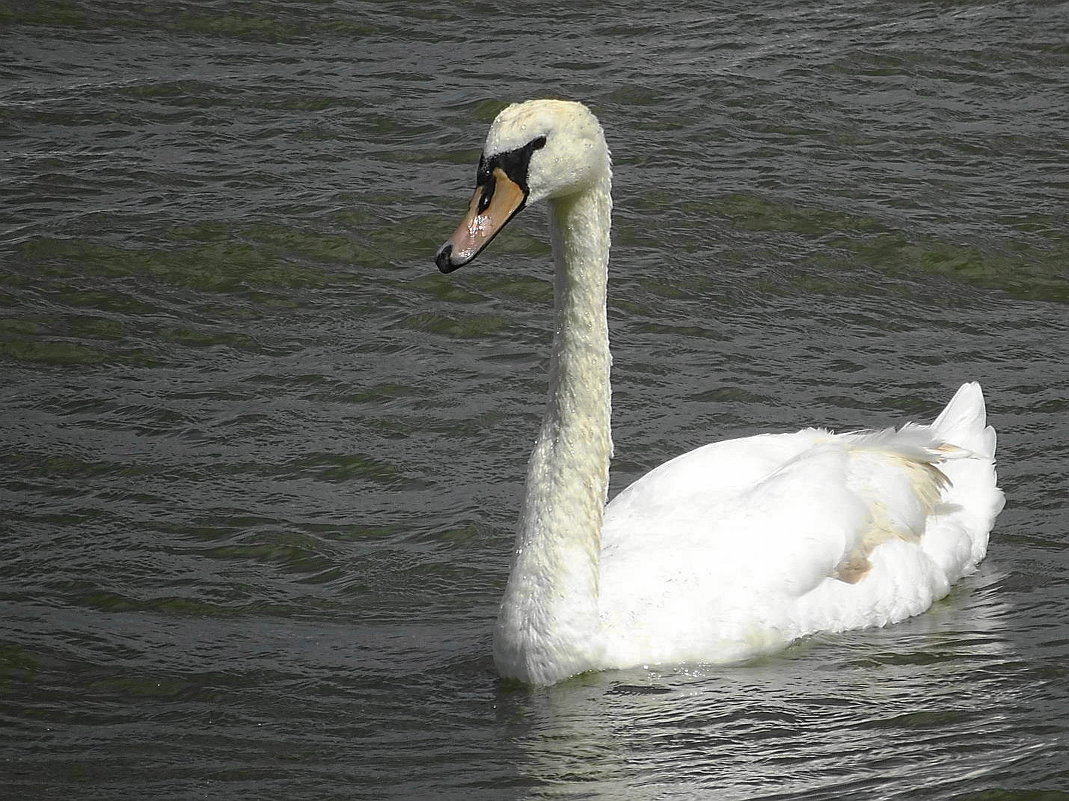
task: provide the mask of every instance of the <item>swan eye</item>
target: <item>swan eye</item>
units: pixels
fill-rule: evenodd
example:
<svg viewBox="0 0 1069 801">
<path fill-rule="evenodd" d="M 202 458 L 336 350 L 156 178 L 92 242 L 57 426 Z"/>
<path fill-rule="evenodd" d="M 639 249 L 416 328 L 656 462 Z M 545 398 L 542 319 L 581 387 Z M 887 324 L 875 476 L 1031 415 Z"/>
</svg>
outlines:
<svg viewBox="0 0 1069 801">
<path fill-rule="evenodd" d="M 488 173 L 478 205 L 477 211 L 480 215 L 487 210 L 493 198 L 496 182 L 492 179 Z"/>
</svg>

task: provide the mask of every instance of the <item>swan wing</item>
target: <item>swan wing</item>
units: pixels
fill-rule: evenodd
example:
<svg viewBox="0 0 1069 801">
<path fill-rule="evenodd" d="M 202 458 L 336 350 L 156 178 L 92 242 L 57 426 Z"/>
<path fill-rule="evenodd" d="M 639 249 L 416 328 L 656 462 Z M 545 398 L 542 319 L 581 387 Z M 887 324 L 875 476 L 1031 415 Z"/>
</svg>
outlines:
<svg viewBox="0 0 1069 801">
<path fill-rule="evenodd" d="M 994 433 L 986 427 L 980 388 L 966 385 L 932 426 L 906 425 L 902 429 L 837 435 L 818 429 L 724 441 L 696 449 L 656 468 L 620 494 L 607 506 L 602 541 L 601 591 L 609 642 L 661 661 L 726 661 L 776 647 L 817 630 L 833 631 L 892 622 L 923 611 L 985 554 L 988 530 L 1003 501 L 992 468 Z"/>
<path fill-rule="evenodd" d="M 649 594 L 676 594 L 682 585 L 737 598 L 756 591 L 801 595 L 811 589 L 861 547 L 869 512 L 850 484 L 850 442 L 817 428 L 786 435 L 764 435 L 715 443 L 690 452 L 651 471 L 614 499 L 606 509 L 602 543 L 602 573 L 604 580 L 624 576 L 638 596 L 640 580 Z M 716 599 L 722 610 L 725 597 Z"/>
<path fill-rule="evenodd" d="M 728 662 L 777 649 L 801 634 L 790 615 L 800 599 L 830 578 L 863 538 L 867 508 L 850 489 L 846 478 L 849 458 L 844 442 L 822 430 L 809 430 L 787 435 L 766 435 L 717 443 L 692 451 L 648 473 L 608 505 L 603 530 L 600 588 L 606 664 Z"/>
</svg>

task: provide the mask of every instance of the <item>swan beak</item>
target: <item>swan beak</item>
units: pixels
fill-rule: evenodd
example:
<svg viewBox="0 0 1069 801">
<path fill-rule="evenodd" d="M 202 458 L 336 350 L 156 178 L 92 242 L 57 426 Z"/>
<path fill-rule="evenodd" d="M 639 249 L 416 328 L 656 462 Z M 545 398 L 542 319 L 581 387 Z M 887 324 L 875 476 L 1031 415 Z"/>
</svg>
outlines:
<svg viewBox="0 0 1069 801">
<path fill-rule="evenodd" d="M 448 273 L 470 262 L 525 205 L 528 194 L 524 188 L 509 178 L 501 168 L 495 168 L 484 182 L 479 183 L 473 195 L 467 213 L 452 236 L 437 252 L 435 262 L 441 273 Z"/>
</svg>

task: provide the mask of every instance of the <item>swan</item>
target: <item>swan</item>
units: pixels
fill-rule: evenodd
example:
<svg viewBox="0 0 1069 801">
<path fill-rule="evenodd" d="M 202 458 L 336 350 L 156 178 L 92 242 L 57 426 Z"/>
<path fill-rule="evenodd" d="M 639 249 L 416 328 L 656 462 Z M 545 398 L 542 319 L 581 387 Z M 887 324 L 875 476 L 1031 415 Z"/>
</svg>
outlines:
<svg viewBox="0 0 1069 801">
<path fill-rule="evenodd" d="M 606 311 L 607 269 L 610 245 L 611 161 L 601 126 L 585 105 L 571 101 L 535 100 L 507 106 L 491 125 L 477 170 L 476 187 L 464 219 L 434 259 L 444 274 L 470 262 L 526 205 L 547 201 L 555 266 L 555 326 L 550 360 L 548 403 L 529 464 L 511 569 L 494 632 L 493 655 L 500 676 L 533 685 L 550 685 L 583 672 L 618 668 L 737 662 L 780 649 L 809 634 L 886 625 L 923 612 L 984 557 L 991 527 L 1004 502 L 994 469 L 995 430 L 987 425 L 983 395 L 977 383 L 964 383 L 931 425 L 907 423 L 899 429 L 836 434 L 817 428 L 714 442 L 674 458 L 643 476 L 606 505 L 612 442 L 610 428 L 610 357 Z"/>
</svg>

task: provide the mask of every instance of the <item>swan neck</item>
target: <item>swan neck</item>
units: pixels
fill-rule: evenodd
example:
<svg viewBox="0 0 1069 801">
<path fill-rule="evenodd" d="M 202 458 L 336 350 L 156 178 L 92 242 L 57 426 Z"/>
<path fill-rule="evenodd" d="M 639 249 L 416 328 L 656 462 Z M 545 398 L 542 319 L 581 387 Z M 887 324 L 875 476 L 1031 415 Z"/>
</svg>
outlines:
<svg viewBox="0 0 1069 801">
<path fill-rule="evenodd" d="M 550 387 L 544 419 L 529 465 L 515 555 L 495 638 L 495 657 L 502 674 L 542 685 L 586 669 L 597 661 L 598 623 L 598 583 L 601 526 L 606 499 L 612 447 L 610 425 L 610 358 L 606 311 L 606 298 L 611 208 L 609 176 L 591 190 L 552 201 L 549 207 L 555 263 L 555 329 L 550 366 Z"/>
</svg>

